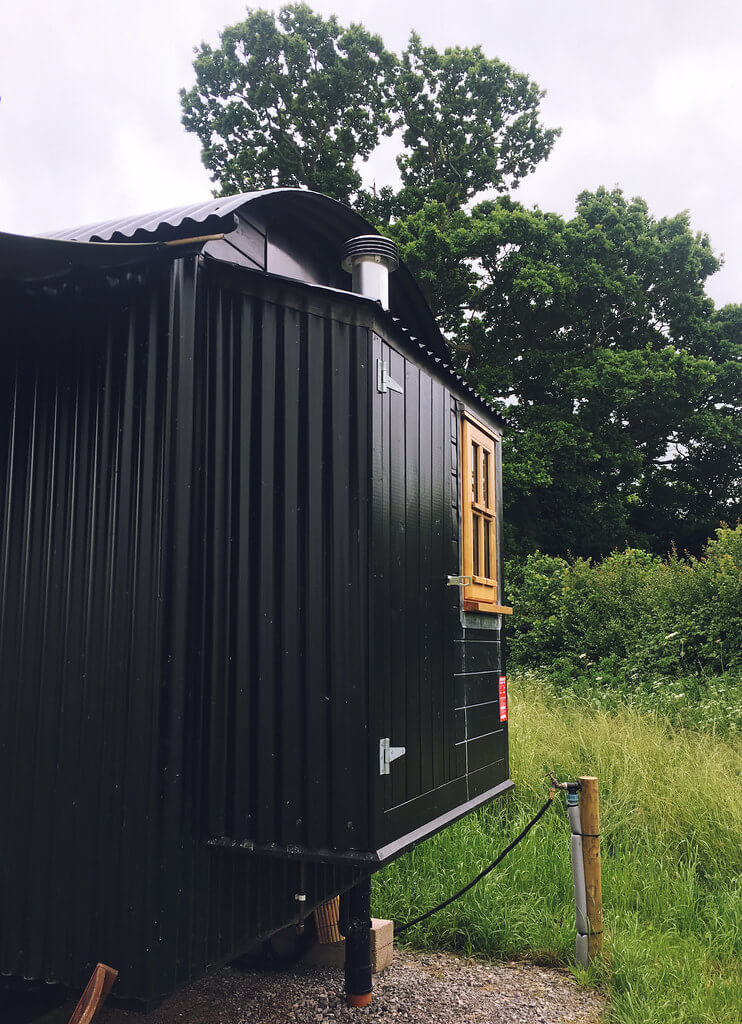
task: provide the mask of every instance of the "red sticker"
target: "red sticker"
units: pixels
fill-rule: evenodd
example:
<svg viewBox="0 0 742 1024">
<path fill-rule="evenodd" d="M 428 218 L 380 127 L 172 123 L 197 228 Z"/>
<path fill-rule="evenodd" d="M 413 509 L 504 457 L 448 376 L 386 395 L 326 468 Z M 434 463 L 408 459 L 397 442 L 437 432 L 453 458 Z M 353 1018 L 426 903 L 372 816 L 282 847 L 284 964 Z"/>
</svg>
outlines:
<svg viewBox="0 0 742 1024">
<path fill-rule="evenodd" d="M 507 722 L 508 718 L 507 701 L 507 684 L 506 675 L 499 676 L 499 716 L 501 722 Z"/>
</svg>

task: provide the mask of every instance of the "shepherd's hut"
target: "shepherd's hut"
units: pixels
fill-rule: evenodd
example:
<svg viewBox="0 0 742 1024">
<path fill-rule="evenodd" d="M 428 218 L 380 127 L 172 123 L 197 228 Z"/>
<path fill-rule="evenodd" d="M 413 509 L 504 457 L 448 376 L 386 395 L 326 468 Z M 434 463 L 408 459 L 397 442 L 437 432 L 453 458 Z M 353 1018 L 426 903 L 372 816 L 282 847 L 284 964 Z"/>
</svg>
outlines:
<svg viewBox="0 0 742 1024">
<path fill-rule="evenodd" d="M 358 215 L 331 199 L 302 190 L 276 189 L 38 237 L 0 235 L 0 756 L 0 976 L 82 987 L 97 960 L 119 968 L 116 994 L 145 1006 L 299 919 L 336 893 L 363 891 L 378 867 L 513 786 L 509 778 L 501 566 L 501 418 L 449 367 L 445 338 L 395 247 Z"/>
</svg>

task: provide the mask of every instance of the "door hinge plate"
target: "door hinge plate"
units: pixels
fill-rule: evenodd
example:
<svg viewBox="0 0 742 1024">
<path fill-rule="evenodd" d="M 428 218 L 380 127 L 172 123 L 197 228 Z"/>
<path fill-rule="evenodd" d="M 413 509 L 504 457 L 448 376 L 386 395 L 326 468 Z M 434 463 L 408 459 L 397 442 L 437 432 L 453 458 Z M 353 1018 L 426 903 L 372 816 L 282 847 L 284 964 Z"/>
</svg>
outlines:
<svg viewBox="0 0 742 1024">
<path fill-rule="evenodd" d="M 406 753 L 406 747 L 391 747 L 389 738 L 383 738 L 380 740 L 379 753 L 379 775 L 390 775 L 390 770 L 391 762 L 402 756 Z"/>
<path fill-rule="evenodd" d="M 449 575 L 447 578 L 447 586 L 467 587 L 473 585 L 473 580 L 471 576 L 459 576 Z"/>
<path fill-rule="evenodd" d="M 403 387 L 395 381 L 389 374 L 387 363 L 381 359 L 377 359 L 377 389 L 379 393 L 386 393 L 392 391 L 403 394 Z"/>
</svg>

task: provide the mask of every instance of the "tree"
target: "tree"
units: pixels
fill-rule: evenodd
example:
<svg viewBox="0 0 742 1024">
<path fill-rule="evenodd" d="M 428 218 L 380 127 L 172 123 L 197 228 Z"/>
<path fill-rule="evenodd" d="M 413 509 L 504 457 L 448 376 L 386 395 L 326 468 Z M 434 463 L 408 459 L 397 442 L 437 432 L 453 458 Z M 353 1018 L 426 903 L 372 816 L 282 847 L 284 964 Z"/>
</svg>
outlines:
<svg viewBox="0 0 742 1024">
<path fill-rule="evenodd" d="M 619 189 L 581 193 L 573 219 L 524 208 L 504 194 L 548 156 L 559 132 L 540 123 L 541 90 L 528 77 L 474 48 L 449 47 L 442 54 L 413 35 L 400 57 L 386 51 L 381 40 L 356 24 L 347 29 L 299 4 L 272 15 L 260 10 L 223 32 L 219 49 L 202 45 L 195 60 L 196 86 L 181 93 L 184 125 L 202 139 L 204 160 L 224 194 L 281 184 L 307 186 L 351 203 L 395 238 L 446 333 L 457 366 L 510 417 L 504 487 L 509 552 L 600 555 L 628 542 L 663 552 L 673 543 L 698 550 L 720 521 L 736 522 L 742 511 L 742 306 L 716 311 L 703 286 L 719 265 L 706 236 L 691 232 L 687 213 L 655 220 L 641 199 L 627 200 Z M 364 190 L 359 167 L 383 137 L 399 129 L 401 189 Z"/>
<path fill-rule="evenodd" d="M 514 424 L 507 440 L 505 489 L 511 549 L 599 555 L 627 542 L 666 550 L 672 541 L 697 548 L 722 519 L 733 520 L 742 513 L 742 420 L 740 416 L 740 313 L 734 306 L 719 317 L 704 290 L 704 281 L 719 265 L 706 236 L 691 233 L 687 214 L 655 220 L 642 200 L 627 200 L 619 190 L 581 194 L 576 215 L 571 221 L 500 198 L 445 218 L 433 203 L 394 227 L 406 260 L 413 266 L 456 343 L 455 358 L 478 389 L 496 401 Z"/>
<path fill-rule="evenodd" d="M 395 86 L 395 106 L 400 115 L 405 151 L 396 159 L 404 186 L 391 210 L 396 216 L 416 213 L 428 202 L 442 203 L 450 214 L 464 206 L 469 200 L 486 191 L 504 192 L 514 187 L 550 153 L 560 130 L 543 128 L 539 120 L 540 102 L 544 94 L 532 80 L 497 59 L 486 58 L 480 47 L 446 49 L 443 54 L 423 44 L 415 32 L 402 56 Z"/>
<path fill-rule="evenodd" d="M 376 148 L 381 137 L 394 129 L 389 111 L 395 62 L 379 38 L 358 25 L 342 28 L 334 17 L 325 20 L 302 3 L 283 7 L 277 18 L 264 10 L 250 11 L 245 21 L 224 29 L 218 49 L 202 43 L 194 62 L 196 85 L 180 92 L 184 125 L 201 139 L 203 161 L 225 195 L 275 186 L 305 186 L 348 203 L 360 188 L 361 178 L 356 165 Z"/>
<path fill-rule="evenodd" d="M 386 50 L 381 39 L 360 25 L 340 26 L 335 16 L 325 20 L 303 3 L 284 6 L 277 16 L 262 10 L 249 11 L 246 20 L 223 30 L 219 48 L 202 44 L 195 54 L 196 85 L 180 92 L 184 126 L 201 139 L 203 160 L 224 194 L 282 185 L 304 186 L 356 205 L 379 224 L 414 210 L 429 198 L 438 197 L 451 212 L 482 190 L 510 188 L 549 154 L 558 131 L 542 127 L 539 119 L 541 92 L 531 80 L 500 61 L 485 57 L 480 48 L 451 48 L 441 54 L 414 35 L 400 58 Z M 394 128 L 401 129 L 405 149 L 397 159 L 404 186 L 398 195 L 389 187 L 371 193 L 362 188 L 359 166 Z"/>
</svg>

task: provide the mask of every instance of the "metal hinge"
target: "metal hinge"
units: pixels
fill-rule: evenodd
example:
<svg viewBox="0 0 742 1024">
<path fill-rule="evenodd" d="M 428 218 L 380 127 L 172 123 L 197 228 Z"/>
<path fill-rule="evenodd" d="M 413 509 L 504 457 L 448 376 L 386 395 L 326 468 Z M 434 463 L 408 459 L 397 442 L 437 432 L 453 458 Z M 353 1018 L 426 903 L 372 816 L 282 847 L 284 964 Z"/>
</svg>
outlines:
<svg viewBox="0 0 742 1024">
<path fill-rule="evenodd" d="M 473 580 L 471 576 L 457 576 L 449 575 L 447 578 L 447 585 L 450 586 L 467 587 L 472 585 Z"/>
<path fill-rule="evenodd" d="M 389 738 L 382 738 L 380 741 L 379 756 L 379 775 L 389 775 L 391 762 L 396 759 L 406 754 L 406 747 L 391 747 Z"/>
<path fill-rule="evenodd" d="M 398 393 L 403 394 L 403 388 L 390 376 L 387 363 L 377 358 L 377 389 L 379 393 L 385 393 L 389 391 L 393 391 Z"/>
</svg>

